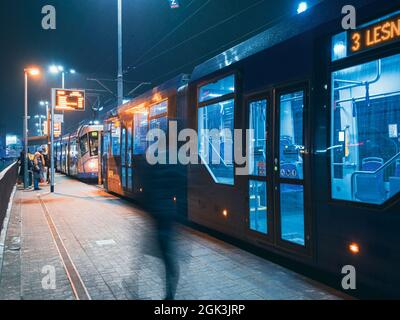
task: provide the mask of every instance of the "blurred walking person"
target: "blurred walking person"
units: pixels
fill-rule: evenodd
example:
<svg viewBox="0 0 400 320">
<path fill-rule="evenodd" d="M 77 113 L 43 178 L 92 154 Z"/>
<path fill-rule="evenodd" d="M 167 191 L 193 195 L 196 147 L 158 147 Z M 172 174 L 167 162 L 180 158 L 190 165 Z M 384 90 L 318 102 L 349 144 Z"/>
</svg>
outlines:
<svg viewBox="0 0 400 320">
<path fill-rule="evenodd" d="M 170 194 L 170 182 L 167 177 L 175 167 L 164 165 L 155 165 L 146 178 L 146 187 L 149 188 L 153 185 L 157 185 L 161 188 L 155 193 L 151 193 L 148 197 L 145 207 L 153 219 L 155 232 L 155 238 L 149 243 L 145 243 L 146 247 L 150 250 L 149 254 L 160 258 L 163 263 L 165 270 L 165 300 L 174 300 L 180 275 L 179 264 L 176 258 L 175 235 L 175 224 L 176 220 L 175 213 L 171 206 L 173 200 Z"/>
</svg>

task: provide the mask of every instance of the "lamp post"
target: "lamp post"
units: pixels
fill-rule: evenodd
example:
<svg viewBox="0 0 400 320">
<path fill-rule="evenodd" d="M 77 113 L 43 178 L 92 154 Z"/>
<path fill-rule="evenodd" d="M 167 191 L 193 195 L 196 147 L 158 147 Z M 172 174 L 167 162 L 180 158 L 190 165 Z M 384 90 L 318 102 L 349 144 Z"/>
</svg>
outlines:
<svg viewBox="0 0 400 320">
<path fill-rule="evenodd" d="M 119 106 L 123 104 L 123 60 L 122 62 L 123 57 L 122 48 L 123 44 L 122 43 L 122 0 L 118 0 L 118 72 L 117 81 L 118 81 L 117 85 L 117 90 L 118 104 Z"/>
<path fill-rule="evenodd" d="M 39 127 L 39 131 L 41 137 L 43 134 L 43 129 L 42 122 L 42 118 L 43 120 L 47 118 L 43 115 L 35 115 L 35 117 L 33 118 L 38 119 L 38 123 L 35 124 Z"/>
<path fill-rule="evenodd" d="M 46 108 L 46 116 L 47 130 L 47 134 L 49 137 L 49 123 L 50 119 L 49 110 L 49 102 L 47 101 L 41 101 L 39 102 L 40 106 L 45 106 Z"/>
<path fill-rule="evenodd" d="M 27 189 L 28 187 L 28 79 L 29 75 L 33 76 L 37 76 L 40 74 L 40 70 L 37 68 L 32 67 L 28 68 L 24 68 L 25 87 L 25 96 L 24 117 L 23 126 L 24 148 L 25 155 L 24 159 L 24 188 Z"/>
<path fill-rule="evenodd" d="M 62 79 L 62 89 L 65 89 L 65 78 L 66 74 L 76 74 L 76 71 L 73 69 L 68 70 L 70 71 L 65 71 L 63 66 L 50 65 L 49 70 L 52 74 L 56 74 L 61 73 Z"/>
<path fill-rule="evenodd" d="M 51 193 L 54 193 L 55 189 L 55 170 L 54 151 L 54 114 L 55 102 L 55 98 L 56 97 L 52 96 L 51 114 L 51 118 L 50 131 L 51 129 L 50 138 L 50 161 L 51 165 L 50 176 L 51 176 L 50 183 L 51 181 L 50 189 Z M 54 95 L 54 93 L 51 94 Z"/>
</svg>

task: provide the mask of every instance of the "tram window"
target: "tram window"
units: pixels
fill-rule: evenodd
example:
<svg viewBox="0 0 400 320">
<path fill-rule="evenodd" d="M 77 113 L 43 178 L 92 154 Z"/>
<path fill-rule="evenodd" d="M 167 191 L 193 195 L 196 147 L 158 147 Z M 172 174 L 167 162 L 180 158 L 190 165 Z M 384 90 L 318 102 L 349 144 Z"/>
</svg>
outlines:
<svg viewBox="0 0 400 320">
<path fill-rule="evenodd" d="M 160 117 L 162 118 L 158 118 L 150 120 L 150 129 L 159 129 L 165 132 L 167 132 L 168 128 L 168 121 L 167 117 Z"/>
<path fill-rule="evenodd" d="M 133 190 L 133 170 L 132 168 L 128 168 L 128 188 L 129 190 Z"/>
<path fill-rule="evenodd" d="M 332 73 L 331 140 L 331 169 L 332 199 L 353 201 L 373 204 L 381 204 L 400 192 L 400 137 L 399 133 L 400 119 L 400 54 L 373 61 L 337 71 Z"/>
<path fill-rule="evenodd" d="M 224 78 L 212 83 L 210 83 L 204 86 L 200 87 L 199 92 L 199 102 L 203 102 L 214 99 L 219 98 L 225 95 L 231 94 L 235 92 L 235 77 L 236 76 L 232 75 L 231 76 Z"/>
<path fill-rule="evenodd" d="M 149 113 L 145 112 L 134 113 L 134 155 L 140 155 L 145 153 L 147 145 L 146 137 L 148 130 L 148 114 Z"/>
<path fill-rule="evenodd" d="M 166 100 L 158 104 L 154 105 L 150 107 L 150 116 L 151 118 L 154 117 L 164 114 L 166 114 L 168 111 L 168 101 Z"/>
<path fill-rule="evenodd" d="M 199 149 L 199 154 L 203 162 L 214 179 L 216 183 L 234 185 L 233 145 L 234 119 L 234 99 L 199 108 L 198 111 Z"/>
<path fill-rule="evenodd" d="M 281 184 L 280 190 L 281 194 L 280 196 L 281 226 L 281 235 L 282 239 L 299 245 L 305 245 L 305 239 L 304 232 L 305 234 L 304 217 L 304 187 L 301 185 Z"/>
<path fill-rule="evenodd" d="M 80 148 L 81 156 L 85 155 L 89 150 L 89 145 L 87 133 L 80 138 Z"/>
<path fill-rule="evenodd" d="M 109 137 L 110 133 L 108 131 L 104 131 L 103 144 L 103 149 L 102 147 L 103 151 L 102 149 L 103 154 L 108 154 L 109 150 L 109 146 L 110 144 L 109 139 L 110 141 Z"/>
<path fill-rule="evenodd" d="M 132 164 L 132 126 L 128 127 L 127 144 L 127 165 L 130 167 Z"/>
<path fill-rule="evenodd" d="M 304 92 L 299 90 L 298 92 L 282 95 L 280 98 L 280 174 L 281 178 L 292 179 L 303 179 L 303 153 L 304 149 L 303 134 L 303 119 L 304 97 Z"/>
<path fill-rule="evenodd" d="M 121 158 L 122 166 L 124 167 L 126 164 L 126 129 L 124 128 L 122 128 L 121 151 Z"/>
<path fill-rule="evenodd" d="M 266 176 L 266 158 L 267 154 L 266 145 L 266 128 L 267 106 L 267 101 L 265 100 L 250 102 L 249 129 L 253 131 L 253 136 L 251 141 L 248 141 L 249 148 L 249 152 L 251 165 L 249 169 L 250 170 L 249 174 L 255 176 Z"/>
<path fill-rule="evenodd" d="M 250 229 L 264 234 L 268 234 L 267 217 L 267 182 L 263 181 L 250 180 L 249 185 L 249 199 L 250 207 L 249 205 L 250 213 L 249 211 L 250 223 Z"/>
<path fill-rule="evenodd" d="M 120 156 L 120 147 L 121 147 L 120 143 L 121 131 L 121 127 L 119 122 L 117 122 L 112 124 L 111 141 L 111 145 L 112 155 L 115 156 Z"/>
<path fill-rule="evenodd" d="M 89 133 L 90 151 L 91 156 L 98 156 L 99 148 L 99 140 L 98 133 L 97 131 L 93 131 Z"/>
</svg>

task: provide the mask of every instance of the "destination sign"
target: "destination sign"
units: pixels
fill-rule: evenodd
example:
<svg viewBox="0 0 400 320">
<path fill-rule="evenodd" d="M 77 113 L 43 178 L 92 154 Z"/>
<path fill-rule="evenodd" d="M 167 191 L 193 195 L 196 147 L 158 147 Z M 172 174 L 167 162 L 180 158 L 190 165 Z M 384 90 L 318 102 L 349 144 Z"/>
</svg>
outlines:
<svg viewBox="0 0 400 320">
<path fill-rule="evenodd" d="M 84 111 L 85 109 L 85 90 L 71 90 L 57 89 L 53 89 L 55 98 L 55 110 L 63 110 Z"/>
<path fill-rule="evenodd" d="M 393 17 L 384 20 L 367 27 L 354 31 L 350 31 L 349 44 L 349 52 L 353 54 L 392 43 L 400 40 L 400 14 Z"/>
</svg>

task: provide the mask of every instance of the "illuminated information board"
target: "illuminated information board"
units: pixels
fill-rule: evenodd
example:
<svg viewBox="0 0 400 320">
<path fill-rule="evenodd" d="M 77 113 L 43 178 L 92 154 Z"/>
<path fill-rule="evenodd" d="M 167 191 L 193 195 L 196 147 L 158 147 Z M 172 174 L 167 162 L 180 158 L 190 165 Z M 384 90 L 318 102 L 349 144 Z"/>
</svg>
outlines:
<svg viewBox="0 0 400 320">
<path fill-rule="evenodd" d="M 85 90 L 71 90 L 57 89 L 53 89 L 53 93 L 55 105 L 55 110 L 64 110 L 81 111 L 85 111 Z"/>
<path fill-rule="evenodd" d="M 355 31 L 351 31 L 349 39 L 349 52 L 352 54 L 358 53 L 374 48 L 389 44 L 395 42 L 400 41 L 400 14 L 389 18 L 361 29 Z"/>
</svg>

